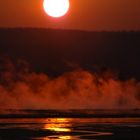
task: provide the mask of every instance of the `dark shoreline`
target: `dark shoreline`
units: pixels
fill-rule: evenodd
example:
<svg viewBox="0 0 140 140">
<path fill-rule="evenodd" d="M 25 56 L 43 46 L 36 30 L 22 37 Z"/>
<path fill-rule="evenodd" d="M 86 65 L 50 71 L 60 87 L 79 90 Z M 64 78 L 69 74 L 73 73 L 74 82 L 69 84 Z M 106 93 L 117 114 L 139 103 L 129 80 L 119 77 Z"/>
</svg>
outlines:
<svg viewBox="0 0 140 140">
<path fill-rule="evenodd" d="M 23 119 L 22 118 L 24 119 L 25 118 L 140 118 L 140 115 L 89 115 L 91 116 L 85 115 L 77 115 L 79 116 L 72 115 L 74 116 L 70 115 L 13 115 L 9 114 L 11 115 L 0 115 L 0 119 L 9 119 L 14 118 L 12 119 L 19 118 Z"/>
<path fill-rule="evenodd" d="M 82 109 L 84 110 L 5 110 L 5 114 L 4 112 L 0 114 L 0 119 L 17 118 L 140 118 L 140 111 L 139 109 L 131 110 L 86 110 Z"/>
</svg>

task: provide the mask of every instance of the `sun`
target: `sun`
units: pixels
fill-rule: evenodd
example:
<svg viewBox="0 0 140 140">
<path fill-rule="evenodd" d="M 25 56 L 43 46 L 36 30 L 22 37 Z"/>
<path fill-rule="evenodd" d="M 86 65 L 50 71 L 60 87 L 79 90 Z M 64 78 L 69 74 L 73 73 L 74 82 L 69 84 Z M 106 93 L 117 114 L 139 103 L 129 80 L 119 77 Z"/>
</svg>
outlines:
<svg viewBox="0 0 140 140">
<path fill-rule="evenodd" d="M 69 0 L 44 0 L 43 6 L 45 11 L 49 16 L 57 18 L 64 16 L 68 11 L 70 6 Z"/>
</svg>

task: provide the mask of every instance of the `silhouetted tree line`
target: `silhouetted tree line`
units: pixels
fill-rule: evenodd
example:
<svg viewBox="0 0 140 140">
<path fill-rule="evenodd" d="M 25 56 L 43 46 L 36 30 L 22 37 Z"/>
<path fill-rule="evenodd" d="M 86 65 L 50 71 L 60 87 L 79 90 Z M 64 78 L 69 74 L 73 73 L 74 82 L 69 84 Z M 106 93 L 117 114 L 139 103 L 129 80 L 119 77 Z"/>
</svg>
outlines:
<svg viewBox="0 0 140 140">
<path fill-rule="evenodd" d="M 89 71 L 94 72 L 100 73 L 107 70 L 111 70 L 119 72 L 119 77 L 123 79 L 129 78 L 133 77 L 140 80 L 140 32 L 93 32 L 73 30 L 63 30 L 45 29 L 23 28 L 16 28 L 14 29 L 0 29 L 0 55 L 1 61 L 5 60 L 9 60 L 16 64 L 18 60 L 23 60 L 30 64 L 31 70 L 38 72 L 45 72 L 52 76 L 57 76 L 66 72 L 76 69 L 84 69 Z"/>
</svg>

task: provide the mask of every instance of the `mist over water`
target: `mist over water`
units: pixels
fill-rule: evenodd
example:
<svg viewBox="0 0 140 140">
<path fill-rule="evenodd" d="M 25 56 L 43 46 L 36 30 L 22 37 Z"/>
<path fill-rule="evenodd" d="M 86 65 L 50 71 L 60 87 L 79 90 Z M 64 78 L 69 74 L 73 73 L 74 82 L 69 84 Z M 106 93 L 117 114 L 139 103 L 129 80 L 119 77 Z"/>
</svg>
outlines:
<svg viewBox="0 0 140 140">
<path fill-rule="evenodd" d="M 19 29 L 1 29 L 0 32 L 0 102 L 0 108 L 5 109 L 140 109 L 140 82 L 136 80 L 140 79 L 139 73 L 140 69 L 139 61 L 140 59 L 139 51 L 140 41 L 140 32 L 89 32 L 81 31 L 63 30 L 41 29 Z M 118 75 L 114 70 L 117 71 Z"/>
<path fill-rule="evenodd" d="M 65 109 L 123 109 L 133 109 L 140 108 L 140 83 L 134 79 L 130 79 L 123 81 L 118 79 L 115 73 L 108 71 L 99 74 L 83 70 L 79 68 L 73 71 L 65 73 L 57 77 L 53 78 L 45 73 L 38 73 L 29 70 L 27 61 L 20 60 L 16 67 L 12 62 L 8 61 L 1 65 L 1 71 L 0 75 L 1 79 L 0 90 L 0 108 L 5 109 Z"/>
</svg>

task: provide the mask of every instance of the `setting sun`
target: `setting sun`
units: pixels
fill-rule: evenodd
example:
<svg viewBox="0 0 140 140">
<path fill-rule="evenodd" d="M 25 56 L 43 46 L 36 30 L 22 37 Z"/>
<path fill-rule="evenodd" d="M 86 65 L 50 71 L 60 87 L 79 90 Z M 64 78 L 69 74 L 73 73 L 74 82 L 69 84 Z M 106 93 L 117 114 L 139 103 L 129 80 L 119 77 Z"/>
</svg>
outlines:
<svg viewBox="0 0 140 140">
<path fill-rule="evenodd" d="M 69 0 L 44 0 L 44 3 L 43 4 L 45 12 L 50 16 L 53 17 L 57 18 L 63 16 L 68 12 L 70 4 L 69 5 Z"/>
</svg>

